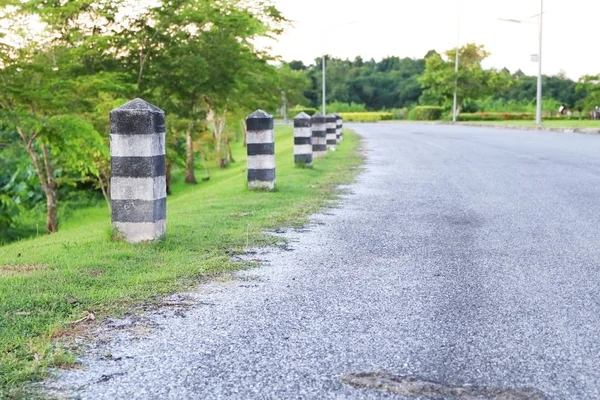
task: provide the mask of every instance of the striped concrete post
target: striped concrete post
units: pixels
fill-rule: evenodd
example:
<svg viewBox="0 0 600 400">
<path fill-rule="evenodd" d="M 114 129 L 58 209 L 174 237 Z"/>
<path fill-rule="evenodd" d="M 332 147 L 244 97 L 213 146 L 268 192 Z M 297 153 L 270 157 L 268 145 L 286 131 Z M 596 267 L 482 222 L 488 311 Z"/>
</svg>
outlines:
<svg viewBox="0 0 600 400">
<path fill-rule="evenodd" d="M 159 240 L 166 234 L 166 176 L 165 116 L 163 111 L 141 99 L 137 98 L 111 111 L 110 116 L 111 187 L 112 224 L 118 236 L 131 243 Z"/>
<path fill-rule="evenodd" d="M 307 114 L 301 111 L 294 119 L 294 158 L 295 164 L 300 165 L 311 166 L 313 156 L 312 151 L 312 140 L 311 117 Z"/>
<path fill-rule="evenodd" d="M 326 138 L 326 128 L 325 117 L 321 114 L 318 113 L 313 115 L 311 119 L 312 139 L 312 144 L 313 158 L 325 157 L 327 153 Z"/>
<path fill-rule="evenodd" d="M 328 114 L 326 117 L 326 143 L 329 150 L 335 151 L 337 142 L 336 132 L 337 118 L 335 114 Z"/>
<path fill-rule="evenodd" d="M 337 144 L 339 144 L 342 140 L 342 135 L 343 121 L 342 116 L 338 113 L 336 113 L 336 134 Z"/>
<path fill-rule="evenodd" d="M 274 190 L 276 178 L 275 171 L 274 127 L 273 116 L 262 110 L 257 110 L 246 118 L 247 135 L 248 175 L 248 189 L 259 189 Z"/>
</svg>

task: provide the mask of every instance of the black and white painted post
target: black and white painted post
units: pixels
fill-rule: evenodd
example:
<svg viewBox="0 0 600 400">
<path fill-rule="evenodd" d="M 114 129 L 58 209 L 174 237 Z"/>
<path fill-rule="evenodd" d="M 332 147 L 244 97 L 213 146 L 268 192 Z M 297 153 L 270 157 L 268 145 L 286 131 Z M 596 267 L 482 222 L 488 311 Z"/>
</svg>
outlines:
<svg viewBox="0 0 600 400">
<path fill-rule="evenodd" d="M 338 113 L 336 113 L 336 140 L 338 145 L 342 140 L 342 136 L 343 122 L 342 116 Z"/>
<path fill-rule="evenodd" d="M 318 113 L 313 115 L 311 119 L 312 139 L 312 146 L 313 158 L 325 157 L 327 153 L 326 136 L 326 124 L 325 117 L 321 114 Z"/>
<path fill-rule="evenodd" d="M 307 114 L 301 111 L 294 119 L 294 160 L 296 165 L 312 166 L 313 153 L 312 144 L 312 138 L 311 117 Z"/>
<path fill-rule="evenodd" d="M 159 240 L 166 234 L 166 158 L 165 135 L 165 116 L 164 111 L 141 99 L 137 98 L 110 112 L 111 191 L 112 224 L 118 236 L 130 243 Z"/>
<path fill-rule="evenodd" d="M 274 127 L 273 116 L 262 110 L 258 110 L 246 117 L 247 139 L 247 150 L 248 188 L 253 189 L 274 190 L 276 178 L 275 169 L 275 160 Z"/>
<path fill-rule="evenodd" d="M 326 143 L 329 150 L 335 151 L 337 143 L 336 129 L 337 123 L 337 118 L 335 114 L 328 114 L 326 117 Z"/>
</svg>

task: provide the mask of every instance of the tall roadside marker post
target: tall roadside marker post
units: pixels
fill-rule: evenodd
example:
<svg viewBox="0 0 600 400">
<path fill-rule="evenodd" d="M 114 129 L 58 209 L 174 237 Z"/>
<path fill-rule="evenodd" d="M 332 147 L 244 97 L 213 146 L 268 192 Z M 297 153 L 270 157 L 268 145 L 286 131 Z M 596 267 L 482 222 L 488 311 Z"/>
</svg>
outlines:
<svg viewBox="0 0 600 400">
<path fill-rule="evenodd" d="M 342 116 L 338 113 L 336 113 L 336 141 L 338 145 L 342 140 L 342 135 L 343 121 Z"/>
<path fill-rule="evenodd" d="M 276 174 L 275 173 L 275 156 L 274 127 L 273 116 L 262 110 L 258 110 L 246 117 L 247 139 L 247 165 L 248 187 L 251 190 L 266 190 L 271 191 L 275 189 Z"/>
<path fill-rule="evenodd" d="M 166 233 L 166 158 L 165 135 L 165 116 L 162 110 L 141 99 L 137 98 L 110 112 L 111 191 L 111 220 L 117 236 L 131 243 L 160 240 Z"/>
<path fill-rule="evenodd" d="M 312 144 L 313 158 L 318 158 L 325 157 L 327 153 L 326 136 L 326 124 L 325 117 L 318 113 L 312 116 L 311 120 L 312 140 Z"/>
<path fill-rule="evenodd" d="M 296 165 L 305 166 L 312 166 L 313 153 L 312 142 L 312 132 L 311 117 L 307 114 L 301 111 L 294 119 L 294 161 Z"/>
<path fill-rule="evenodd" d="M 329 114 L 325 116 L 326 124 L 326 144 L 328 149 L 332 151 L 336 150 L 337 141 L 336 130 L 337 122 L 337 118 L 335 114 Z"/>
</svg>

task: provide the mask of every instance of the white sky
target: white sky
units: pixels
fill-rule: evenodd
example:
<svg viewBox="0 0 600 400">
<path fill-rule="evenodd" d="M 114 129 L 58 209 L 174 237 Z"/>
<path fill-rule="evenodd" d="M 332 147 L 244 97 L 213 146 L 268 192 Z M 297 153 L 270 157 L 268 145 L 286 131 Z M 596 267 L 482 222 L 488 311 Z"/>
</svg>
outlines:
<svg viewBox="0 0 600 400">
<path fill-rule="evenodd" d="M 310 64 L 324 52 L 337 57 L 354 59 L 358 54 L 365 59 L 393 56 L 422 58 L 430 48 L 441 52 L 456 46 L 459 9 L 461 14 L 460 43 L 473 42 L 485 45 L 491 56 L 485 63 L 486 67 L 509 68 L 513 73 L 519 68 L 529 75 L 537 75 L 537 63 L 531 61 L 531 54 L 537 54 L 538 32 L 537 17 L 531 18 L 526 25 L 501 21 L 497 18 L 526 19 L 540 13 L 540 0 L 312 0 L 273 0 L 278 9 L 289 19 L 294 20 L 294 25 L 270 47 L 287 61 L 298 59 Z M 543 74 L 554 75 L 563 70 L 571 79 L 578 79 L 582 74 L 600 74 L 600 0 L 544 0 L 543 66 Z"/>
</svg>

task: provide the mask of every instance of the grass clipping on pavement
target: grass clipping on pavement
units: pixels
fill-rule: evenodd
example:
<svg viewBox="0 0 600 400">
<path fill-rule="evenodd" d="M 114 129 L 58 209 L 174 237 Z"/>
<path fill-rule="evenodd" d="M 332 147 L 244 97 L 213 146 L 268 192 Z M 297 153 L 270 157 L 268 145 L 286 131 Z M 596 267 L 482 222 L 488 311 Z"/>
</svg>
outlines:
<svg viewBox="0 0 600 400">
<path fill-rule="evenodd" d="M 173 195 L 168 197 L 167 234 L 165 241 L 134 245 L 111 239 L 110 216 L 106 207 L 78 210 L 60 226 L 60 232 L 0 247 L 0 399 L 4 395 L 13 397 L 25 382 L 44 378 L 49 367 L 69 367 L 75 358 L 56 338 L 68 334 L 77 326 L 88 324 L 90 320 L 106 315 L 117 315 L 130 307 L 190 287 L 207 277 L 244 267 L 232 261 L 231 256 L 249 246 L 270 245 L 282 240 L 263 232 L 282 226 L 300 226 L 306 223 L 308 215 L 325 206 L 339 194 L 338 185 L 351 183 L 358 172 L 362 159 L 358 152 L 359 138 L 347 130 L 336 152 L 329 152 L 327 158 L 314 159 L 314 168 L 299 168 L 294 166 L 292 128 L 276 127 L 277 184 L 274 192 L 247 191 L 245 149 L 240 142 L 234 144 L 234 163 L 222 171 L 214 168 L 211 180 L 195 185 L 184 185 L 180 176 L 173 186 Z"/>
</svg>

